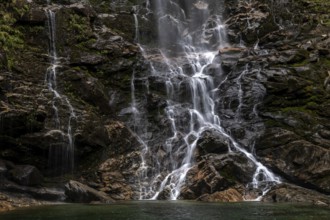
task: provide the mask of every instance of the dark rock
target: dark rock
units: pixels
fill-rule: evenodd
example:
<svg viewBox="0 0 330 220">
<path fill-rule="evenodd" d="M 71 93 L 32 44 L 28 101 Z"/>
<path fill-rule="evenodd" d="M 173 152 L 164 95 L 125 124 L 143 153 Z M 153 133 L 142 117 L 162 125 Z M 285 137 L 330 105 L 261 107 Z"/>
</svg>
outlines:
<svg viewBox="0 0 330 220">
<path fill-rule="evenodd" d="M 43 177 L 39 170 L 35 167 L 30 165 L 16 165 L 14 169 L 10 170 L 10 178 L 12 179 L 19 184 L 29 186 L 40 185 L 43 181 Z"/>
<path fill-rule="evenodd" d="M 73 57 L 70 61 L 71 65 L 95 65 L 100 64 L 106 61 L 107 60 L 106 57 L 96 54 L 80 53 L 79 56 L 77 56 Z"/>
<path fill-rule="evenodd" d="M 227 153 L 228 151 L 229 144 L 230 142 L 228 138 L 222 134 L 213 130 L 209 130 L 211 131 L 207 131 L 203 132 L 200 138 L 197 143 L 197 147 L 204 153 L 202 154 L 213 153 L 221 154 L 223 153 Z"/>
<path fill-rule="evenodd" d="M 187 175 L 185 187 L 182 190 L 180 197 L 184 199 L 195 199 L 204 195 L 212 194 L 218 191 L 223 191 L 231 187 L 236 186 L 245 185 L 251 182 L 251 177 L 255 170 L 255 165 L 244 156 L 236 153 L 229 153 L 227 154 L 218 155 L 216 154 L 209 154 L 205 155 L 201 161 L 196 165 L 190 169 Z"/>
<path fill-rule="evenodd" d="M 65 186 L 65 193 L 67 197 L 68 201 L 82 203 L 88 203 L 98 201 L 105 203 L 109 203 L 114 201 L 108 196 L 108 195 L 103 192 L 98 191 L 88 186 L 83 184 L 76 181 L 70 180 Z"/>
<path fill-rule="evenodd" d="M 42 8 L 31 8 L 28 12 L 24 14 L 22 18 L 20 18 L 20 21 L 27 22 L 33 24 L 44 24 L 44 23 L 47 19 L 47 17 L 44 9 Z"/>
<path fill-rule="evenodd" d="M 28 195 L 28 196 L 33 198 L 34 199 L 45 201 L 62 202 L 66 199 L 64 192 L 65 191 L 60 188 L 56 188 L 38 187 L 25 186 L 19 185 L 13 182 L 5 180 L 2 180 L 0 184 L 0 188 L 1 190 L 7 192 L 10 196 L 11 194 L 20 195 Z"/>
<path fill-rule="evenodd" d="M 0 68 L 2 69 L 6 69 L 8 65 L 7 56 L 6 58 L 6 53 L 5 53 L 2 51 L 0 51 Z"/>
<path fill-rule="evenodd" d="M 73 9 L 73 11 L 74 11 L 79 14 L 86 17 L 95 18 L 97 15 L 95 11 L 91 6 L 92 5 L 87 4 L 84 4 L 80 2 L 81 3 L 77 3 L 69 5 L 68 8 Z"/>
<path fill-rule="evenodd" d="M 132 185 L 128 184 L 132 181 L 137 177 L 139 171 L 140 155 L 140 151 L 133 151 L 133 152 L 118 156 L 110 158 L 105 161 L 99 166 L 98 171 L 98 180 L 101 184 L 99 190 L 105 192 L 111 196 L 111 198 L 118 200 L 129 200 L 138 198 L 139 192 L 135 191 Z"/>
<path fill-rule="evenodd" d="M 329 197 L 328 197 L 323 194 L 310 190 L 290 184 L 286 183 L 282 184 L 281 184 L 274 187 L 268 192 L 266 194 L 262 199 L 263 202 L 291 202 L 289 203 L 295 202 L 308 203 L 316 205 L 326 206 L 330 206 L 330 201 Z"/>
<path fill-rule="evenodd" d="M 271 167 L 285 177 L 297 184 L 329 193 L 330 191 L 329 178 L 330 171 L 329 166 L 325 165 L 329 163 L 329 150 L 313 144 L 305 140 L 301 140 L 301 138 L 292 132 L 281 129 L 274 129 L 272 133 L 268 133 L 267 138 L 262 138 L 262 140 L 256 143 L 257 155 L 262 157 L 266 165 Z"/>
<path fill-rule="evenodd" d="M 2 180 L 6 174 L 8 170 L 6 165 L 4 161 L 2 160 L 0 160 L 0 180 Z"/>
</svg>

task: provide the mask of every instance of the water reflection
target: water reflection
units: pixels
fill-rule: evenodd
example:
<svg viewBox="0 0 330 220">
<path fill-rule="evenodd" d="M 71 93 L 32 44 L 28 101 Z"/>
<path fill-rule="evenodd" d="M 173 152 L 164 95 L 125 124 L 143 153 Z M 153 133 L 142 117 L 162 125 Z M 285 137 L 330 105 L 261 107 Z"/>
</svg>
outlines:
<svg viewBox="0 0 330 220">
<path fill-rule="evenodd" d="M 130 202 L 118 203 L 110 205 L 80 205 L 74 204 L 37 207 L 22 209 L 0 214 L 0 220 L 65 220 L 132 220 L 173 220 L 214 220 L 257 219 L 273 219 L 280 220 L 288 219 L 293 220 L 316 219 L 320 220 L 325 219 L 329 219 L 330 213 L 330 209 L 326 208 L 307 205 L 295 204 L 270 204 L 254 202 L 236 203 L 207 203 L 179 201 L 163 202 L 159 201 L 139 201 L 137 202 Z"/>
</svg>

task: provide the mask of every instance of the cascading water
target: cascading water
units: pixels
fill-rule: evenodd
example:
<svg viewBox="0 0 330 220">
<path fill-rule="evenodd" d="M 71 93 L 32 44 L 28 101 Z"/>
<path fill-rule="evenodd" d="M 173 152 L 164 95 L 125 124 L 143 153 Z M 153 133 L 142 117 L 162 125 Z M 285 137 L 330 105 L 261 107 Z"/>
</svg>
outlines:
<svg viewBox="0 0 330 220">
<path fill-rule="evenodd" d="M 225 26 L 221 23 L 223 7 L 223 2 L 218 0 L 192 1 L 183 0 L 179 1 L 163 0 L 147 1 L 147 11 L 153 11 L 158 29 L 157 44 L 159 48 L 156 51 L 146 44 L 140 46 L 143 54 L 150 62 L 151 75 L 164 82 L 167 94 L 166 106 L 164 110 L 170 128 L 168 134 L 160 148 L 149 144 L 149 138 L 144 135 L 146 131 L 142 129 L 142 117 L 147 118 L 137 109 L 134 84 L 135 74 L 132 79 L 132 105 L 133 127 L 140 139 L 143 149 L 141 153 L 142 161 L 139 171 L 140 199 L 156 199 L 163 198 L 175 200 L 180 196 L 181 189 L 185 182 L 187 173 L 194 163 L 194 154 L 198 141 L 204 132 L 210 130 L 214 131 L 228 140 L 228 151 L 239 152 L 249 159 L 256 167 L 255 173 L 251 177 L 251 186 L 259 189 L 264 193 L 273 185 L 280 182 L 278 178 L 255 158 L 253 154 L 240 145 L 222 126 L 221 118 L 217 110 L 222 101 L 215 101 L 222 84 L 228 79 L 224 75 L 220 65 L 215 61 L 222 58 L 218 54 L 219 49 L 231 46 L 227 43 Z M 236 77 L 237 96 L 238 106 L 236 110 L 234 123 L 240 123 L 244 92 L 242 88 L 242 79 L 250 73 L 247 65 L 240 75 Z M 140 39 L 137 15 L 134 15 L 136 28 L 136 40 Z M 257 114 L 254 106 L 252 114 Z M 136 6 L 135 11 L 138 15 L 139 11 Z M 216 71 L 211 73 L 212 67 Z"/>
<path fill-rule="evenodd" d="M 56 174 L 62 174 L 68 172 L 72 172 L 74 168 L 74 139 L 72 133 L 72 122 L 76 117 L 74 109 L 69 100 L 66 96 L 60 94 L 60 93 L 57 89 L 57 77 L 58 69 L 60 66 L 60 59 L 57 55 L 56 44 L 56 16 L 55 12 L 48 8 L 45 12 L 47 16 L 48 20 L 49 38 L 49 49 L 50 65 L 47 69 L 45 79 L 46 84 L 48 89 L 53 95 L 52 102 L 51 101 L 54 114 L 54 125 L 49 129 L 51 129 L 46 135 L 57 137 L 55 143 L 50 143 L 49 154 L 49 163 L 50 169 L 54 169 Z M 62 108 L 68 109 L 64 113 L 60 113 Z M 66 119 L 68 119 L 66 123 L 61 122 Z M 62 115 L 67 115 L 68 111 L 70 116 L 62 116 Z"/>
</svg>

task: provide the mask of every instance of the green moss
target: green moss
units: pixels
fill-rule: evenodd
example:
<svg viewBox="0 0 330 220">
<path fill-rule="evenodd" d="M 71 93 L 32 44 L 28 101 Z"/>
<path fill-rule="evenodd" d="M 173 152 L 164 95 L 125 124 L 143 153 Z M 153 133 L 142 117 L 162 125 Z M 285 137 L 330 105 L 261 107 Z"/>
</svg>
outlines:
<svg viewBox="0 0 330 220">
<path fill-rule="evenodd" d="M 309 65 L 309 61 L 307 59 L 300 62 L 294 63 L 290 66 L 295 67 L 302 67 L 307 65 L 308 63 Z"/>
<path fill-rule="evenodd" d="M 320 64 L 326 66 L 326 67 L 330 67 L 330 59 L 326 58 L 324 58 L 322 57 L 319 61 Z"/>
<path fill-rule="evenodd" d="M 267 120 L 265 122 L 266 127 L 273 127 L 271 128 L 278 127 L 283 127 L 283 124 L 278 121 L 271 119 Z"/>
<path fill-rule="evenodd" d="M 319 108 L 319 105 L 316 103 L 312 101 L 310 103 L 309 101 L 306 105 L 307 110 L 308 109 L 315 110 Z"/>
<path fill-rule="evenodd" d="M 302 112 L 310 114 L 312 114 L 314 113 L 310 110 L 305 108 L 307 107 L 304 106 L 297 106 L 293 107 L 286 107 L 281 109 L 280 111 L 284 113 L 293 113 Z"/>
<path fill-rule="evenodd" d="M 16 27 L 16 23 L 18 18 L 23 16 L 23 14 L 29 9 L 28 4 L 24 1 L 11 0 L 4 4 L 0 4 L 0 47 L 7 55 L 8 63 L 8 67 L 10 70 L 14 63 L 15 51 L 24 47 L 24 43 L 23 36 L 22 32 Z"/>
<path fill-rule="evenodd" d="M 69 20 L 69 26 L 70 30 L 75 38 L 76 41 L 80 42 L 84 42 L 90 40 L 92 33 L 89 21 L 90 20 L 86 17 L 79 16 L 78 14 L 71 14 Z"/>
<path fill-rule="evenodd" d="M 303 0 L 308 3 L 308 8 L 311 14 L 313 14 L 312 13 L 316 15 L 316 18 L 322 25 L 330 27 L 330 1 L 328 0 Z"/>
</svg>

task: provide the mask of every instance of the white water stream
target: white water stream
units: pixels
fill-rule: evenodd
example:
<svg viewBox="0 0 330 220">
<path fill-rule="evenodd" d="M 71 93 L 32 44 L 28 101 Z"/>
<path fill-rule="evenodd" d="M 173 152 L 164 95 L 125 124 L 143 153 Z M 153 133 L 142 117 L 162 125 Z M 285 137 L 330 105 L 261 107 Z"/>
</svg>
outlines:
<svg viewBox="0 0 330 220">
<path fill-rule="evenodd" d="M 155 0 L 146 4 L 147 10 L 153 11 L 158 26 L 158 52 L 148 53 L 151 48 L 147 45 L 140 45 L 142 51 L 145 56 L 152 55 L 158 57 L 157 61 L 150 59 L 151 75 L 164 79 L 164 83 L 166 86 L 167 98 L 165 110 L 171 133 L 162 144 L 162 150 L 157 152 L 153 146 L 149 146 L 147 138 L 139 138 L 143 146 L 141 157 L 142 162 L 139 169 L 140 187 L 140 199 L 159 199 L 160 195 L 165 193 L 167 199 L 176 200 L 180 196 L 181 188 L 185 183 L 186 175 L 194 163 L 194 154 L 198 140 L 201 138 L 203 132 L 211 130 L 229 139 L 228 151 L 242 152 L 257 168 L 251 178 L 251 185 L 264 193 L 273 185 L 280 182 L 279 178 L 258 161 L 254 155 L 239 144 L 223 127 L 216 108 L 215 95 L 221 85 L 226 79 L 215 85 L 215 79 L 223 76 L 223 71 L 219 68 L 214 76 L 208 73 L 207 67 L 216 64 L 214 60 L 218 54 L 218 50 L 225 47 L 230 47 L 226 38 L 226 27 L 221 23 L 222 18 L 221 13 L 212 7 L 219 6 L 218 0 L 192 1 Z M 248 66 L 235 80 L 238 92 L 237 96 L 238 104 L 235 115 L 235 123 L 240 123 L 241 117 L 241 109 L 244 103 L 244 92 L 242 88 L 242 80 L 249 72 Z M 135 88 L 134 84 L 135 76 L 133 73 L 132 80 L 132 103 L 131 108 L 133 113 L 134 121 L 138 121 L 140 125 L 134 124 L 135 130 L 139 130 L 143 116 L 139 112 L 135 95 Z M 136 41 L 140 39 L 139 33 L 138 8 L 135 8 Z M 158 60 L 162 60 L 162 67 L 155 67 Z M 188 91 L 183 94 L 183 84 Z M 252 112 L 257 115 L 255 107 Z M 141 129 L 138 135 L 142 134 Z"/>
<path fill-rule="evenodd" d="M 72 122 L 76 117 L 75 111 L 68 98 L 60 93 L 57 88 L 57 80 L 58 68 L 61 67 L 60 59 L 57 54 L 56 43 L 56 13 L 51 9 L 47 9 L 45 12 L 48 18 L 49 48 L 50 65 L 46 72 L 45 81 L 48 89 L 53 95 L 52 102 L 52 106 L 54 113 L 54 125 L 48 133 L 48 135 L 52 135 L 57 134 L 61 136 L 61 140 L 58 140 L 58 143 L 51 143 L 49 151 L 49 165 L 51 169 L 57 169 L 57 172 L 65 173 L 66 172 L 72 172 L 74 168 L 74 139 L 72 133 Z M 64 108 L 66 112 L 61 113 L 60 108 Z M 59 114 L 65 114 L 63 116 Z"/>
</svg>

